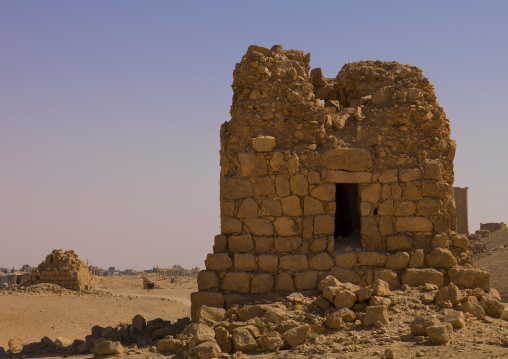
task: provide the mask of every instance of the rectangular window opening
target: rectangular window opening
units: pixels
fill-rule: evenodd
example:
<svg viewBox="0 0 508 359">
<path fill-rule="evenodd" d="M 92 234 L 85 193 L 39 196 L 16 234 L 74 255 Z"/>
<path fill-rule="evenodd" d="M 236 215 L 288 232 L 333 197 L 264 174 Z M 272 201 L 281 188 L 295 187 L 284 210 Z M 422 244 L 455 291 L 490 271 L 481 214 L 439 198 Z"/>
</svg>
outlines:
<svg viewBox="0 0 508 359">
<path fill-rule="evenodd" d="M 336 202 L 335 225 L 334 235 L 336 239 L 336 247 L 344 247 L 348 246 L 353 247 L 361 247 L 361 224 L 360 205 L 359 186 L 355 183 L 336 183 Z"/>
</svg>

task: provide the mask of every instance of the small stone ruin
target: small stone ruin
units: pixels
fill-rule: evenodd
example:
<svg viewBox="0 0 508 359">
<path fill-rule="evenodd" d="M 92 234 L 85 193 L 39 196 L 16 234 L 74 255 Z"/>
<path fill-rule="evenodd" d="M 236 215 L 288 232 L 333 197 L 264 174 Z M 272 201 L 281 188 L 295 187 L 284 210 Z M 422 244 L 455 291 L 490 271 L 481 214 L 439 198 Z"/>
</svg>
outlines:
<svg viewBox="0 0 508 359">
<path fill-rule="evenodd" d="M 76 290 L 88 290 L 93 289 L 92 278 L 86 264 L 78 258 L 78 256 L 73 250 L 65 251 L 61 250 L 53 250 L 40 265 L 31 272 L 30 278 L 28 284 L 51 283 L 56 284 L 67 289 Z"/>
<path fill-rule="evenodd" d="M 214 251 L 205 258 L 206 270 L 200 272 L 198 278 L 199 291 L 192 295 L 192 316 L 201 305 L 225 308 L 276 292 L 283 293 L 316 289 L 320 279 L 331 275 L 340 281 L 366 286 L 379 279 L 388 282 L 393 289 L 404 283 L 414 287 L 429 282 L 441 287 L 450 281 L 462 287 L 466 284 L 465 278 L 491 281 L 487 273 L 472 268 L 473 257 L 467 246 L 467 236 L 458 234 L 453 186 L 454 178 L 453 166 L 456 144 L 450 137 L 450 126 L 443 110 L 436 101 L 433 86 L 419 68 L 394 62 L 366 61 L 345 64 L 335 78 L 325 78 L 319 68 L 309 69 L 310 54 L 298 50 L 284 50 L 278 45 L 270 49 L 251 45 L 233 72 L 231 120 L 221 126 L 220 181 L 221 233 L 215 237 Z"/>
</svg>

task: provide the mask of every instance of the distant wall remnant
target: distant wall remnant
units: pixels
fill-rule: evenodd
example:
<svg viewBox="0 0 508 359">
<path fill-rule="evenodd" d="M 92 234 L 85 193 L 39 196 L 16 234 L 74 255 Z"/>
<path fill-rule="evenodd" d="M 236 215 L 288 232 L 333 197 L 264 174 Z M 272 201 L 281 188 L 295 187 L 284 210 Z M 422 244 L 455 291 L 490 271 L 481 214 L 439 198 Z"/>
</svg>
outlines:
<svg viewBox="0 0 508 359">
<path fill-rule="evenodd" d="M 459 187 L 454 187 L 454 196 L 456 208 L 457 220 L 457 229 L 459 234 L 464 234 L 469 235 L 468 216 L 468 196 L 467 198 L 468 191 L 468 187 L 461 188 Z"/>
<path fill-rule="evenodd" d="M 491 232 L 491 233 L 499 230 L 506 229 L 507 227 L 507 225 L 503 222 L 496 223 L 492 222 L 490 223 L 481 223 L 480 226 L 480 230 L 487 230 Z"/>
</svg>

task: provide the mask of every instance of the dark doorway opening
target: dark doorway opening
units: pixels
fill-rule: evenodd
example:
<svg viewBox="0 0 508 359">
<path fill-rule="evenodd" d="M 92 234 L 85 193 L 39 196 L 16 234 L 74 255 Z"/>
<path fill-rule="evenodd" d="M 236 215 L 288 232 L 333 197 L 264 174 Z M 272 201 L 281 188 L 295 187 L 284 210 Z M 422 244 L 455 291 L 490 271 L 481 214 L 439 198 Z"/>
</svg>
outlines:
<svg viewBox="0 0 508 359">
<path fill-rule="evenodd" d="M 359 186 L 355 183 L 336 183 L 336 203 L 335 226 L 334 235 L 336 239 L 339 236 L 346 237 L 354 233 L 360 233 L 361 224 L 360 209 Z"/>
</svg>

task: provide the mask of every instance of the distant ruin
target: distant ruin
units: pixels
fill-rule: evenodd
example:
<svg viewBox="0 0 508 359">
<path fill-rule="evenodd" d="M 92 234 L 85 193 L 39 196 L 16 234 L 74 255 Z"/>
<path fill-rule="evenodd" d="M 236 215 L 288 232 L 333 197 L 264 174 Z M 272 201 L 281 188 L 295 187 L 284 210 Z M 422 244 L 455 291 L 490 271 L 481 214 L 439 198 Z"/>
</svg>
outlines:
<svg viewBox="0 0 508 359">
<path fill-rule="evenodd" d="M 61 250 L 53 250 L 39 266 L 32 271 L 30 275 L 29 284 L 50 283 L 56 284 L 62 287 L 73 290 L 88 290 L 93 288 L 92 278 L 86 264 L 80 260 L 73 250 L 65 251 Z"/>
<path fill-rule="evenodd" d="M 493 232 L 508 228 L 507 227 L 507 225 L 503 222 L 493 222 L 489 223 L 481 223 L 480 226 L 480 230 L 485 231 Z"/>
<path fill-rule="evenodd" d="M 460 286 L 464 273 L 490 283 L 486 273 L 472 269 L 472 254 L 467 249 L 467 237 L 457 234 L 457 219 L 453 187 L 453 161 L 457 144 L 450 137 L 449 122 L 438 103 L 432 85 L 419 68 L 394 62 L 366 61 L 345 64 L 335 78 L 325 78 L 319 68 L 309 70 L 310 55 L 298 50 L 284 50 L 276 45 L 271 50 L 251 45 L 233 72 L 233 101 L 230 120 L 221 126 L 220 177 L 221 234 L 216 236 L 213 251 L 205 260 L 206 270 L 198 273 L 199 292 L 192 294 L 193 313 L 202 304 L 225 308 L 255 296 L 266 296 L 273 292 L 289 292 L 316 289 L 319 279 L 329 274 L 344 282 L 369 285 L 378 278 L 387 281 L 393 289 L 401 284 L 418 285 L 427 282 L 442 286 L 450 281 Z"/>
<path fill-rule="evenodd" d="M 454 198 L 456 206 L 457 224 L 457 230 L 459 234 L 469 235 L 468 214 L 468 187 L 461 188 L 459 187 L 454 187 Z"/>
</svg>

